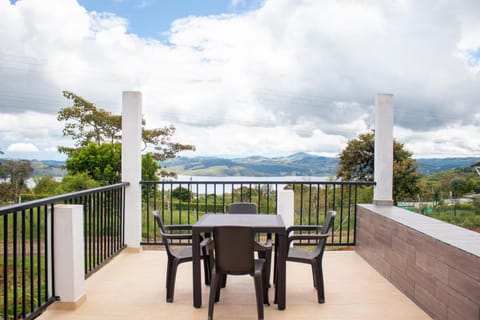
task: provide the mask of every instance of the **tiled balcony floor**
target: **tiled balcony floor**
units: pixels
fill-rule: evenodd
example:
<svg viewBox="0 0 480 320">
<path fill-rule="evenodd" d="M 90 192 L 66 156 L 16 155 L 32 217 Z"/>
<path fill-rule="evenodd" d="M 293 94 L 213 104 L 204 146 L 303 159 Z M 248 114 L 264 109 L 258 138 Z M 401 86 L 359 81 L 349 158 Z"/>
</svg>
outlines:
<svg viewBox="0 0 480 320">
<path fill-rule="evenodd" d="M 192 284 L 191 263 L 182 264 L 178 269 L 174 303 L 165 303 L 165 286 L 166 254 L 162 251 L 144 251 L 140 253 L 122 253 L 87 280 L 87 301 L 74 311 L 55 310 L 51 307 L 38 318 L 42 320 L 70 319 L 75 320 L 116 319 L 165 319 L 170 320 L 207 319 L 207 308 L 209 287 L 203 287 L 202 308 L 197 309 L 193 307 L 191 290 Z M 314 319 L 330 320 L 351 319 L 410 319 L 429 319 L 431 318 L 372 268 L 355 251 L 328 251 L 324 258 L 324 271 L 326 291 L 326 304 L 316 304 L 316 294 L 312 284 L 311 266 L 294 263 L 287 263 L 287 300 L 286 309 L 282 311 L 278 310 L 276 305 L 265 306 L 265 319 L 309 320 Z M 214 319 L 229 319 L 238 320 L 257 319 L 253 281 L 249 276 L 234 277 L 230 275 L 226 289 L 222 290 L 220 302 L 215 306 Z M 272 303 L 273 288 L 270 288 L 270 299 Z"/>
</svg>

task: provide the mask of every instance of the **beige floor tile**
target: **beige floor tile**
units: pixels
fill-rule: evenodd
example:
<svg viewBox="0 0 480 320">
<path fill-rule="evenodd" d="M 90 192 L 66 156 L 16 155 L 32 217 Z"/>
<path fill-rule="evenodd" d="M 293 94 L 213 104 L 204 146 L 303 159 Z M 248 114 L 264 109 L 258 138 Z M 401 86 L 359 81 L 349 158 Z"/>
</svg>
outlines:
<svg viewBox="0 0 480 320">
<path fill-rule="evenodd" d="M 39 320 L 64 320 L 137 319 L 143 320 L 164 319 L 168 320 L 187 319 L 207 319 L 207 310 L 209 287 L 203 285 L 202 294 L 203 308 L 196 309 L 192 305 L 192 284 L 191 263 L 180 264 L 177 275 L 174 303 L 165 303 L 165 292 L 166 253 L 162 251 L 144 251 L 139 253 L 122 253 L 86 281 L 87 301 L 75 311 L 61 311 L 49 309 L 40 316 Z M 287 263 L 287 309 L 281 312 L 273 302 L 273 288 L 269 291 L 271 305 L 264 307 L 265 319 L 286 320 L 305 320 L 320 319 L 324 320 L 361 319 L 375 320 L 380 319 L 410 319 L 417 320 L 430 319 L 423 311 L 386 280 L 353 251 L 335 251 L 327 252 L 324 261 L 324 270 L 326 293 L 326 304 L 316 304 L 316 293 L 313 287 L 311 268 L 307 265 Z M 215 305 L 214 319 L 247 320 L 257 318 L 253 279 L 248 276 L 229 276 L 226 288 L 222 290 L 220 302 Z"/>
</svg>

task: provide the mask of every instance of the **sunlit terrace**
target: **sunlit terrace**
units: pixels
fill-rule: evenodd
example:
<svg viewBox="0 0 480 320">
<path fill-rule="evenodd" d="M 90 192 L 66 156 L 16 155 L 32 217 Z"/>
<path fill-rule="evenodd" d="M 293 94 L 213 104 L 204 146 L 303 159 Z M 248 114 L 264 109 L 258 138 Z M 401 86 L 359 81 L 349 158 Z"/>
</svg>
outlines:
<svg viewBox="0 0 480 320">
<path fill-rule="evenodd" d="M 176 286 L 175 299 L 173 303 L 166 303 L 165 296 L 166 255 L 164 251 L 144 251 L 140 253 L 122 253 L 88 279 L 86 291 L 87 299 L 77 310 L 56 310 L 54 305 L 38 318 L 44 320 L 71 319 L 171 319 L 207 319 L 207 308 L 209 287 L 203 286 L 202 294 L 203 306 L 197 309 L 192 306 L 192 281 L 191 264 L 183 264 L 179 269 Z M 324 258 L 324 268 L 326 291 L 326 304 L 318 304 L 312 282 L 311 268 L 307 265 L 287 264 L 287 304 L 285 310 L 280 310 L 272 303 L 265 307 L 265 319 L 337 319 L 431 319 L 428 315 L 377 272 L 354 251 L 329 251 Z M 220 302 L 215 306 L 214 319 L 257 319 L 253 282 L 249 276 L 229 277 L 227 288 L 223 289 Z M 270 301 L 272 301 L 273 288 L 270 288 Z"/>
<path fill-rule="evenodd" d="M 1 260 L 2 295 L 0 299 L 0 317 L 8 319 L 123 319 L 206 319 L 209 287 L 202 285 L 202 304 L 200 308 L 194 307 L 192 290 L 192 263 L 181 264 L 177 277 L 174 303 L 166 303 L 165 281 L 167 264 L 165 251 L 149 249 L 164 245 L 153 219 L 152 212 L 157 210 L 167 224 L 194 224 L 206 213 L 224 214 L 227 204 L 237 201 L 256 202 L 259 214 L 280 215 L 286 226 L 323 224 L 327 211 L 337 211 L 327 243 L 328 250 L 323 259 L 326 297 L 323 304 L 317 304 L 310 266 L 287 262 L 285 278 L 285 310 L 272 303 L 275 286 L 270 287 L 270 306 L 265 307 L 265 319 L 459 319 L 480 320 L 480 234 L 395 207 L 391 200 L 391 160 L 384 156 L 389 153 L 387 146 L 392 147 L 392 140 L 384 139 L 384 147 L 380 146 L 375 155 L 382 164 L 389 164 L 389 169 L 375 176 L 375 186 L 371 183 L 332 181 L 249 181 L 215 181 L 203 182 L 181 181 L 141 181 L 140 155 L 134 156 L 139 149 L 141 118 L 137 93 L 128 93 L 124 108 L 124 119 L 139 120 L 137 124 L 124 124 L 122 155 L 123 183 L 0 208 Z M 215 310 L 214 319 L 257 319 L 253 281 L 247 277 L 230 277 Z M 187 198 L 174 196 L 175 190 L 188 190 Z M 277 257 L 285 259 L 286 250 L 278 250 Z M 376 135 L 387 129 L 376 126 Z M 388 122 L 379 117 L 382 125 Z"/>
</svg>

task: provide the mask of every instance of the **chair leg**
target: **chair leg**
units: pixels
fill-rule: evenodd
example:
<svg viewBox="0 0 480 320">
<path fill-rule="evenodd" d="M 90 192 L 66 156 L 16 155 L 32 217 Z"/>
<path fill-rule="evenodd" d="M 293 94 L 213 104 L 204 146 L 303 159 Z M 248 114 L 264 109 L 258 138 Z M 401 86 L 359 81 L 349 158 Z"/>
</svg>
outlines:
<svg viewBox="0 0 480 320">
<path fill-rule="evenodd" d="M 202 248 L 202 256 L 204 267 L 205 285 L 210 285 L 211 281 L 211 273 L 210 258 L 205 248 Z"/>
<path fill-rule="evenodd" d="M 271 262 L 271 258 L 272 252 L 270 251 L 258 251 L 258 257 L 265 260 L 264 267 L 264 276 L 266 280 L 266 284 L 269 288 L 270 286 L 270 282 Z"/>
<path fill-rule="evenodd" d="M 217 302 L 220 300 L 220 296 L 221 288 L 225 287 L 223 285 L 226 278 L 226 274 L 217 274 L 216 293 L 215 298 L 215 302 Z"/>
<path fill-rule="evenodd" d="M 178 264 L 178 260 L 174 259 L 172 262 L 170 269 L 171 268 L 169 275 L 167 290 L 167 302 L 173 302 L 174 296 L 175 283 L 176 275 Z"/>
<path fill-rule="evenodd" d="M 263 308 L 264 296 L 263 298 L 264 293 L 263 284 L 262 286 L 263 279 L 262 274 L 259 272 L 255 272 L 254 277 L 255 288 L 256 296 L 257 308 L 258 318 L 259 320 L 263 320 L 264 316 L 264 312 Z"/>
<path fill-rule="evenodd" d="M 274 248 L 275 250 L 273 254 L 274 258 L 274 264 L 273 273 L 274 271 L 273 278 L 273 284 L 276 285 L 277 281 L 277 262 L 278 244 L 278 237 L 275 233 L 275 237 Z"/>
<path fill-rule="evenodd" d="M 227 279 L 227 274 L 224 274 L 222 277 L 221 288 L 225 288 L 226 287 Z"/>
<path fill-rule="evenodd" d="M 319 304 L 323 304 L 325 302 L 324 291 L 323 276 L 323 272 L 322 268 L 321 261 L 314 260 L 312 263 L 312 268 L 314 271 L 314 277 L 315 283 L 316 281 L 315 287 L 317 291 L 317 300 Z"/>
<path fill-rule="evenodd" d="M 317 272 L 316 262 L 314 259 L 311 263 L 312 270 L 312 274 L 313 284 L 314 288 L 317 289 L 317 285 L 318 281 Z"/>
<path fill-rule="evenodd" d="M 170 277 L 172 266 L 172 265 L 174 258 L 169 256 L 167 262 L 167 267 L 166 278 L 165 287 L 168 288 L 169 286 Z"/>
<path fill-rule="evenodd" d="M 211 281 L 209 298 L 208 311 L 208 319 L 211 320 L 213 319 L 214 304 L 216 301 L 217 291 L 220 283 L 220 279 L 221 275 L 218 275 L 214 270 L 212 273 L 212 277 Z"/>
</svg>

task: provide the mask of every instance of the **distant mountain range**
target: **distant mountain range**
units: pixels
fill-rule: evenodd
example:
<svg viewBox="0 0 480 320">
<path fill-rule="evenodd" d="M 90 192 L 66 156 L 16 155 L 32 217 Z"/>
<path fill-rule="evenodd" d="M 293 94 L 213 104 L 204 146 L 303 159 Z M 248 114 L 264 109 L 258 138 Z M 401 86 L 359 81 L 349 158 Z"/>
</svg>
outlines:
<svg viewBox="0 0 480 320">
<path fill-rule="evenodd" d="M 335 158 L 318 156 L 306 153 L 296 153 L 288 156 L 271 158 L 256 156 L 242 158 L 230 159 L 211 157 L 181 157 L 169 160 L 161 164 L 168 169 L 182 175 L 217 176 L 331 176 L 335 175 L 338 165 L 339 159 Z M 440 158 L 416 159 L 419 166 L 419 172 L 423 174 L 430 174 L 453 169 L 467 167 L 479 161 L 480 158 L 474 157 L 467 158 Z"/>
<path fill-rule="evenodd" d="M 338 158 L 326 157 L 319 156 L 306 153 L 296 153 L 288 156 L 268 158 L 258 156 L 230 159 L 214 157 L 181 157 L 169 160 L 162 163 L 164 167 L 179 174 L 197 176 L 256 176 L 260 177 L 275 176 L 318 176 L 322 177 L 335 175 L 338 165 Z M 480 161 L 479 157 L 471 157 L 467 158 L 439 158 L 417 159 L 419 166 L 419 172 L 423 174 L 430 174 L 453 169 L 467 167 L 475 163 Z M 34 176 L 42 176 L 46 175 L 55 176 L 65 176 L 64 161 L 48 160 L 32 160 L 32 166 L 34 169 Z M 0 162 L 5 161 L 5 159 L 0 159 Z"/>
</svg>

